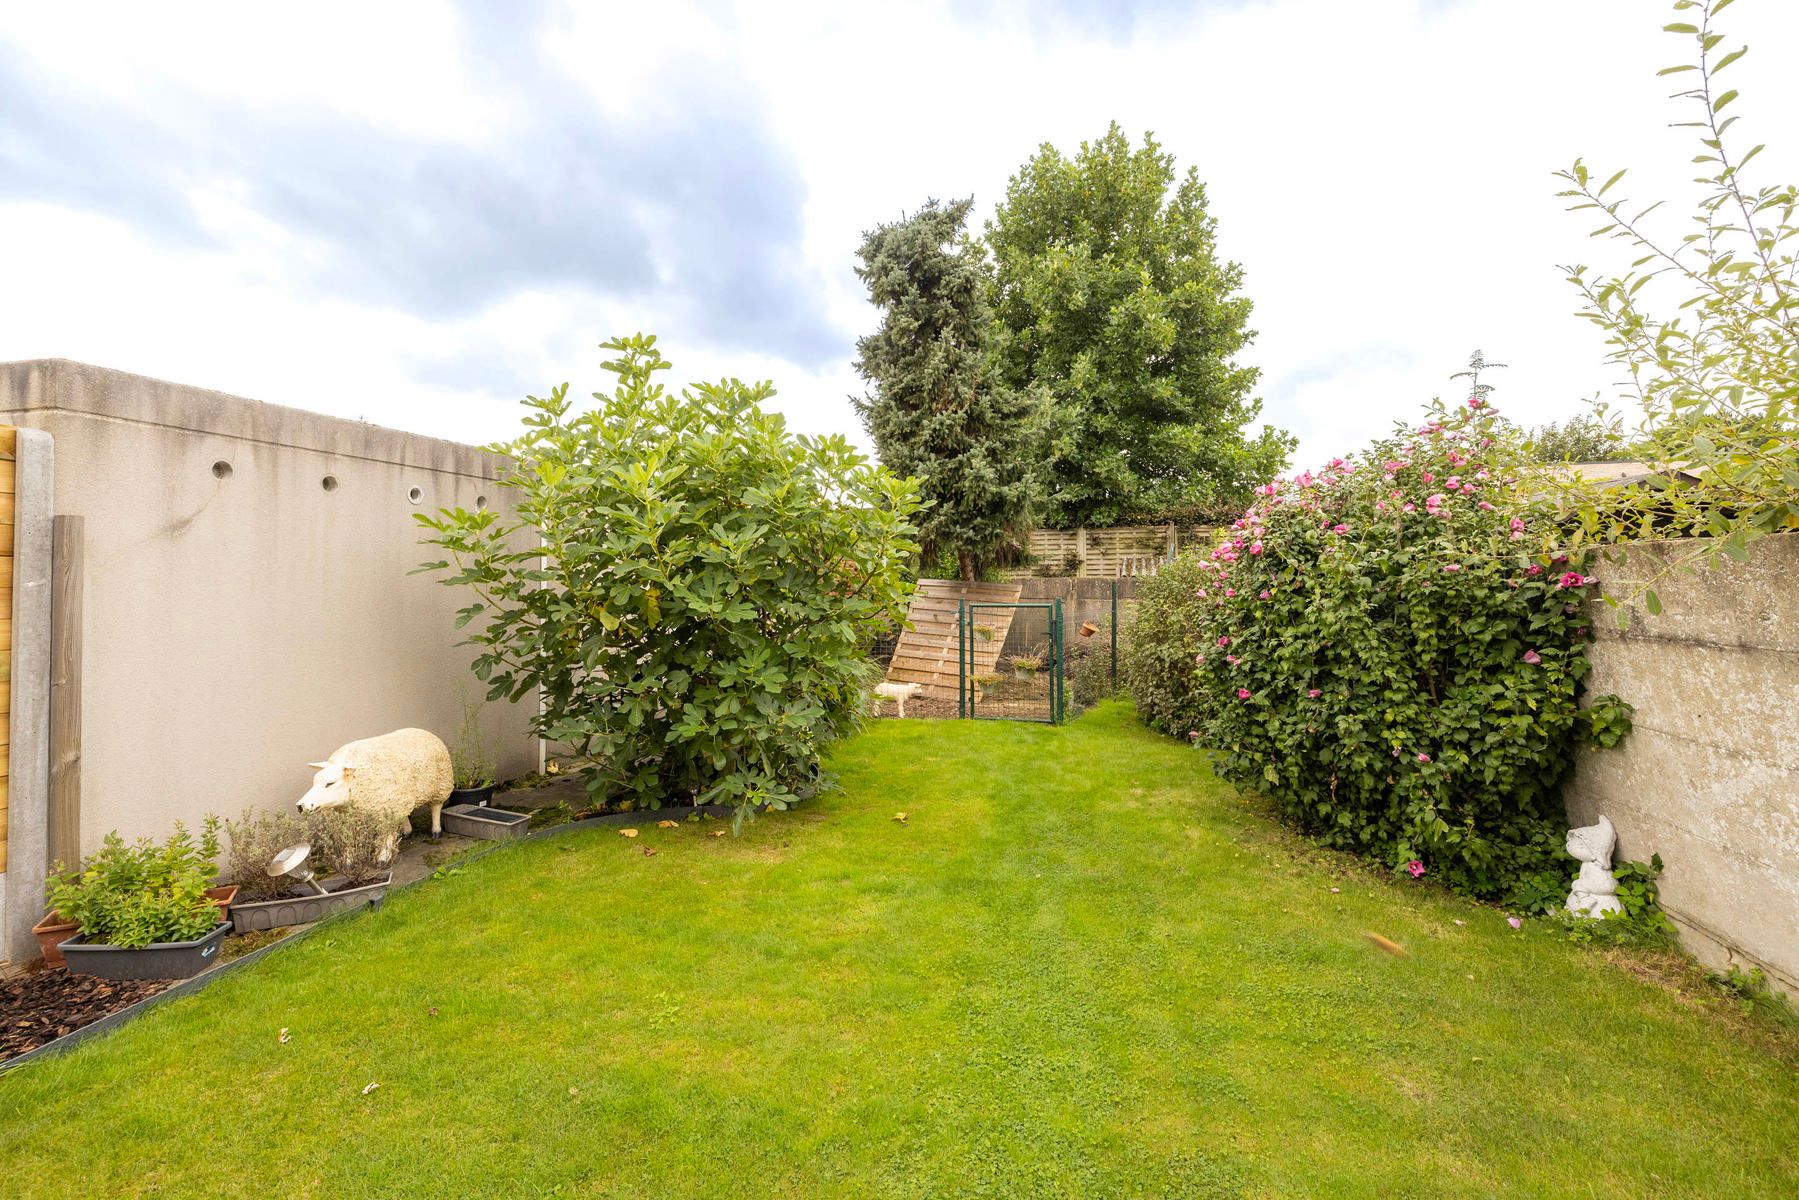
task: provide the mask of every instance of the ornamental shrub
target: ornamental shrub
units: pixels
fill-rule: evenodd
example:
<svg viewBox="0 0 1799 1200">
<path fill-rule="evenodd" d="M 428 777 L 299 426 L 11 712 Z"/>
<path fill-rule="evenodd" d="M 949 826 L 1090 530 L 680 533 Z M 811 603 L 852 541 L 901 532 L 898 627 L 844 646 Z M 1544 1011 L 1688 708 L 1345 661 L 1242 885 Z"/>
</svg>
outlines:
<svg viewBox="0 0 1799 1200">
<path fill-rule="evenodd" d="M 1198 687 L 1194 660 L 1203 651 L 1208 603 L 1195 594 L 1208 577 L 1204 554 L 1189 550 L 1163 566 L 1157 575 L 1142 580 L 1135 610 L 1123 636 L 1119 659 L 1119 683 L 1135 704 L 1139 717 L 1151 728 L 1181 738 L 1200 728 L 1205 715 L 1204 692 Z"/>
<path fill-rule="evenodd" d="M 56 864 L 47 888 L 48 907 L 79 925 L 86 942 L 138 949 L 156 943 L 192 941 L 209 933 L 221 920 L 217 905 L 206 895 L 220 848 L 218 817 L 207 817 L 198 840 L 177 820 L 173 834 L 161 845 L 147 838 L 126 844 L 117 832 L 109 833 L 79 871 Z"/>
<path fill-rule="evenodd" d="M 473 628 L 474 668 L 492 699 L 541 696 L 533 731 L 577 752 L 591 801 L 655 808 L 665 802 L 787 805 L 820 785 L 820 751 L 861 719 L 872 668 L 864 653 L 878 632 L 901 621 L 910 589 L 904 569 L 918 548 L 909 519 L 919 508 L 915 484 L 869 462 L 841 436 L 797 437 L 761 405 L 774 389 L 730 380 L 670 394 L 654 377 L 669 366 L 646 335 L 605 343 L 620 356 L 604 366 L 619 378 L 615 391 L 579 411 L 562 384 L 547 399 L 527 398 L 524 435 L 494 448 L 515 463 L 503 484 L 514 494 L 516 518 L 495 507 L 419 515 L 445 559 L 423 566 L 473 594 L 458 623 Z"/>
<path fill-rule="evenodd" d="M 1616 734 L 1622 706 L 1608 699 L 1590 715 L 1577 704 L 1590 641 L 1585 554 L 1546 554 L 1547 518 L 1508 483 L 1520 461 L 1515 438 L 1478 394 L 1452 413 L 1437 405 L 1425 426 L 1376 444 L 1365 456 L 1269 485 L 1205 563 L 1197 669 L 1203 737 L 1225 779 L 1266 793 L 1323 842 L 1435 877 L 1472 895 L 1501 899 L 1532 873 L 1566 867 L 1560 786 L 1570 771 L 1577 737 L 1595 723 Z"/>
</svg>

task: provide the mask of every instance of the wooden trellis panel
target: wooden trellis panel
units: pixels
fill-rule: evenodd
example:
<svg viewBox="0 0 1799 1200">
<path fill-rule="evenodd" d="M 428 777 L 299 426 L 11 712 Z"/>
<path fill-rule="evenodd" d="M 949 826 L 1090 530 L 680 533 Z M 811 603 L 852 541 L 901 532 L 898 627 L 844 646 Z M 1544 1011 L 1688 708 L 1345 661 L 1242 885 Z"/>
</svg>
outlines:
<svg viewBox="0 0 1799 1200">
<path fill-rule="evenodd" d="M 921 580 L 908 612 L 906 627 L 902 632 L 887 672 L 888 681 L 920 684 L 922 697 L 954 701 L 958 694 L 957 653 L 957 617 L 959 601 L 1012 603 L 1020 600 L 1020 583 L 967 583 L 959 581 Z M 1013 608 L 977 609 L 975 622 L 992 630 L 991 638 L 976 638 L 974 645 L 974 673 L 993 672 L 1011 624 Z"/>
<path fill-rule="evenodd" d="M 1027 545 L 1035 565 L 1020 570 L 1019 575 L 1070 575 L 1086 578 L 1112 578 L 1152 575 L 1160 565 L 1182 550 L 1198 545 L 1209 546 L 1216 540 L 1216 530 L 1209 526 L 1180 526 L 1170 523 L 1150 526 L 1125 526 L 1063 530 L 1037 529 L 1029 533 Z"/>
</svg>

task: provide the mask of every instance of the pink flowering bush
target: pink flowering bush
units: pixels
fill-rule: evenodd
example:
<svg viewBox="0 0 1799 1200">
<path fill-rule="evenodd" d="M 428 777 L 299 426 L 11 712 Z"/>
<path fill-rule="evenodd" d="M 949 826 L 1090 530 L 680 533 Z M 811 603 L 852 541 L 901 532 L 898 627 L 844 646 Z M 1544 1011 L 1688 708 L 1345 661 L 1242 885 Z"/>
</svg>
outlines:
<svg viewBox="0 0 1799 1200">
<path fill-rule="evenodd" d="M 1197 578 L 1182 610 L 1198 613 L 1198 625 L 1179 639 L 1195 699 L 1151 704 L 1146 716 L 1170 731 L 1199 730 L 1223 777 L 1270 795 L 1319 839 L 1480 896 L 1503 897 L 1525 877 L 1564 864 L 1561 788 L 1578 738 L 1595 722 L 1578 704 L 1590 636 L 1584 553 L 1551 553 L 1555 529 L 1509 485 L 1518 464 L 1512 436 L 1482 400 L 1450 411 L 1437 407 L 1427 425 L 1376 444 L 1367 454 L 1267 486 L 1214 552 L 1181 571 Z M 1603 720 L 1616 727 L 1619 705 L 1598 705 Z"/>
</svg>

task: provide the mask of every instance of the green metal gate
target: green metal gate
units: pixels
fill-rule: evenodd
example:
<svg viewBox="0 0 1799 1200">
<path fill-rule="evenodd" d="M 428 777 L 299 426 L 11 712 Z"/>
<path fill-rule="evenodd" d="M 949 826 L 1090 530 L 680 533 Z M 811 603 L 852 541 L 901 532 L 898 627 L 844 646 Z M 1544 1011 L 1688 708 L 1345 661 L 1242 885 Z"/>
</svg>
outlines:
<svg viewBox="0 0 1799 1200">
<path fill-rule="evenodd" d="M 1059 599 L 1039 602 L 957 602 L 958 717 L 974 719 L 1006 719 L 1058 724 L 1066 718 L 1067 696 L 1063 602 Z M 990 656 L 983 648 L 977 632 L 983 627 L 978 618 L 981 610 L 1009 609 L 1014 616 L 1021 610 L 1040 611 L 1046 620 L 1047 634 L 1040 656 L 1034 649 L 1002 663 L 1002 646 L 994 647 Z"/>
</svg>

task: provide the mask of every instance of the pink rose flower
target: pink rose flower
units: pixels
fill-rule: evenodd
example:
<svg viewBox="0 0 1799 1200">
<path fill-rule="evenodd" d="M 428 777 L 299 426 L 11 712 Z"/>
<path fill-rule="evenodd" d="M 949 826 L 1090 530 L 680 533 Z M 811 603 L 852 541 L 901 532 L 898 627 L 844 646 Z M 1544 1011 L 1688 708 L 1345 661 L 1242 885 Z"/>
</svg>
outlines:
<svg viewBox="0 0 1799 1200">
<path fill-rule="evenodd" d="M 1446 564 L 1442 567 L 1442 571 L 1446 573 L 1454 573 L 1462 570 L 1462 564 Z"/>
<path fill-rule="evenodd" d="M 1587 578 L 1578 572 L 1571 571 L 1564 574 L 1558 582 L 1558 586 L 1565 589 L 1584 586 L 1589 582 Z"/>
<path fill-rule="evenodd" d="M 1521 929 L 1523 922 L 1519 917 L 1513 916 L 1507 917 L 1507 923 L 1512 929 L 1517 930 Z"/>
<path fill-rule="evenodd" d="M 1338 523 L 1332 527 L 1332 533 L 1339 535 L 1344 535 L 1349 532 L 1349 528 L 1346 524 Z"/>
<path fill-rule="evenodd" d="M 1314 699 L 1321 696 L 1321 689 L 1313 688 L 1308 690 L 1306 694 L 1308 698 Z"/>
<path fill-rule="evenodd" d="M 1537 665 L 1541 663 L 1542 659 L 1539 653 L 1535 650 L 1527 650 L 1522 657 L 1524 662 L 1531 665 Z"/>
<path fill-rule="evenodd" d="M 1417 754 L 1417 762 L 1427 764 L 1432 762 L 1432 757 L 1427 753 L 1421 752 Z"/>
<path fill-rule="evenodd" d="M 1265 588 L 1258 594 L 1258 599 L 1265 601 L 1271 599 L 1271 592 Z"/>
<path fill-rule="evenodd" d="M 1217 640 L 1216 644 L 1220 647 L 1224 647 L 1230 645 L 1231 639 L 1227 636 L 1220 636 Z"/>
<path fill-rule="evenodd" d="M 1426 873 L 1426 869 L 1420 860 L 1412 860 L 1406 864 L 1405 870 L 1415 879 L 1421 877 Z"/>
<path fill-rule="evenodd" d="M 1532 564 L 1527 568 L 1526 575 L 1535 576 L 1542 573 L 1542 567 L 1538 564 Z"/>
<path fill-rule="evenodd" d="M 1430 472 L 1425 472 L 1420 477 L 1422 482 L 1428 485 L 1435 482 L 1435 475 Z"/>
<path fill-rule="evenodd" d="M 1259 555 L 1263 553 L 1264 548 L 1263 543 L 1259 541 L 1255 541 L 1249 545 L 1248 550 L 1251 555 Z"/>
<path fill-rule="evenodd" d="M 1246 688 L 1239 688 L 1237 691 L 1237 697 L 1241 700 L 1246 700 L 1250 698 L 1252 694 L 1250 690 Z"/>
</svg>

